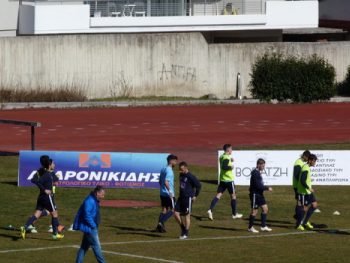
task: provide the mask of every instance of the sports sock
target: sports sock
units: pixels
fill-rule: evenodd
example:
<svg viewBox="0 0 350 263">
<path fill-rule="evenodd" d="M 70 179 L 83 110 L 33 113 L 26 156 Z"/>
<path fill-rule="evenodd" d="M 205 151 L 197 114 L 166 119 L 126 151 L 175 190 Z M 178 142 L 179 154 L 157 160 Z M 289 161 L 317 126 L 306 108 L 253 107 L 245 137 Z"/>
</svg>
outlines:
<svg viewBox="0 0 350 263">
<path fill-rule="evenodd" d="M 306 224 L 309 220 L 315 210 L 315 209 L 312 205 L 307 212 L 304 220 L 304 224 Z"/>
<path fill-rule="evenodd" d="M 298 206 L 297 209 L 297 219 L 296 226 L 299 227 L 297 226 L 301 225 L 301 223 L 303 220 L 305 214 L 303 206 Z"/>
<path fill-rule="evenodd" d="M 52 217 L 52 223 L 53 235 L 56 235 L 57 233 L 57 228 L 59 224 L 58 218 L 56 217 Z"/>
<path fill-rule="evenodd" d="M 27 221 L 25 225 L 24 224 L 25 229 L 29 228 L 27 227 L 33 224 L 37 219 L 33 214 Z"/>
<path fill-rule="evenodd" d="M 248 228 L 254 227 L 253 226 L 255 218 L 255 216 L 251 215 L 250 214 L 249 220 L 249 224 Z"/>
<path fill-rule="evenodd" d="M 158 223 L 162 223 L 163 222 L 163 218 L 165 214 L 161 213 L 160 212 Z"/>
<path fill-rule="evenodd" d="M 173 215 L 173 211 L 171 211 L 167 212 L 167 213 L 163 215 L 162 222 L 163 223 L 164 223 Z"/>
<path fill-rule="evenodd" d="M 236 202 L 237 204 L 236 199 L 231 199 L 231 205 L 232 211 L 232 215 L 236 215 Z"/>
<path fill-rule="evenodd" d="M 181 223 L 180 227 L 181 225 L 181 236 L 185 235 L 186 231 L 186 230 L 185 226 Z"/>
<path fill-rule="evenodd" d="M 267 215 L 266 213 L 261 213 L 261 227 L 266 227 L 266 223 Z"/>
<path fill-rule="evenodd" d="M 210 206 L 210 210 L 213 210 L 215 206 L 219 200 L 217 197 L 214 197 L 212 201 Z"/>
</svg>

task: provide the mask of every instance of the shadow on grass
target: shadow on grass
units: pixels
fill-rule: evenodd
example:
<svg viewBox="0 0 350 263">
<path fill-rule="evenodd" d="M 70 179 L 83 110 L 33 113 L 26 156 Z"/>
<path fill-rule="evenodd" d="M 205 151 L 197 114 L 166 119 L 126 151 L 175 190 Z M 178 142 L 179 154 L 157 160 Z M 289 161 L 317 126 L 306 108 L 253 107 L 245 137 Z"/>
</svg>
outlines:
<svg viewBox="0 0 350 263">
<path fill-rule="evenodd" d="M 17 241 L 21 239 L 19 236 L 19 232 L 17 236 L 15 234 L 17 233 L 13 231 L 10 232 L 14 234 L 11 234 L 13 235 L 0 233 L 0 237 L 3 237 L 11 239 L 13 241 Z"/>
<path fill-rule="evenodd" d="M 191 214 L 191 218 L 192 217 L 198 221 L 210 221 L 208 217 L 206 216 L 202 216 Z"/>
<path fill-rule="evenodd" d="M 18 152 L 14 152 L 0 151 L 0 156 L 17 156 L 20 154 Z"/>
<path fill-rule="evenodd" d="M 217 185 L 218 181 L 216 180 L 201 180 L 201 184 L 202 183 L 214 184 Z"/>
<path fill-rule="evenodd" d="M 341 230 L 333 229 L 326 229 L 322 230 L 315 230 L 316 232 L 321 233 L 328 234 L 343 235 L 350 235 L 350 232 Z"/>
<path fill-rule="evenodd" d="M 110 225 L 109 227 L 119 229 L 117 230 L 126 231 L 128 232 L 119 232 L 117 233 L 118 235 L 122 234 L 139 235 L 147 236 L 152 237 L 162 237 L 159 233 L 158 235 L 155 229 L 147 229 L 141 228 L 127 227 Z"/>
<path fill-rule="evenodd" d="M 211 226 L 199 225 L 199 227 L 207 229 L 219 230 L 228 231 L 242 231 L 242 229 L 238 229 L 232 228 L 223 227 Z"/>
<path fill-rule="evenodd" d="M 3 181 L 5 182 L 0 182 L 0 184 L 5 184 L 15 186 L 17 186 L 17 181 Z"/>
</svg>

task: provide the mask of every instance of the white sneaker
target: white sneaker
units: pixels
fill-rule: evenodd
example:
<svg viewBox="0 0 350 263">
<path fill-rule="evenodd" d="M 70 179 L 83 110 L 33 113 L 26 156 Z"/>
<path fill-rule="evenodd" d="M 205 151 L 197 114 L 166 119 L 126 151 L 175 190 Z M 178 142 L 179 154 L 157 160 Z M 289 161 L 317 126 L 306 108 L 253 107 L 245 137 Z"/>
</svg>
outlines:
<svg viewBox="0 0 350 263">
<path fill-rule="evenodd" d="M 239 219 L 243 217 L 243 214 L 236 213 L 236 215 L 232 215 L 232 218 L 235 219 Z"/>
<path fill-rule="evenodd" d="M 178 238 L 182 240 L 188 239 L 188 236 L 187 235 L 183 235 Z"/>
<path fill-rule="evenodd" d="M 53 229 L 52 226 L 53 225 L 49 226 L 48 232 L 51 233 L 53 233 Z"/>
<path fill-rule="evenodd" d="M 27 230 L 31 233 L 36 234 L 38 233 L 38 232 L 36 228 L 35 227 Z"/>
<path fill-rule="evenodd" d="M 273 230 L 267 226 L 264 227 L 261 227 L 261 231 L 264 231 L 262 232 L 266 231 L 264 232 L 270 232 Z"/>
<path fill-rule="evenodd" d="M 248 232 L 257 233 L 258 233 L 260 232 L 253 227 L 249 228 L 248 227 Z"/>
<path fill-rule="evenodd" d="M 211 210 L 210 209 L 207 211 L 208 217 L 210 220 L 213 220 L 213 214 Z"/>
<path fill-rule="evenodd" d="M 73 225 L 72 223 L 68 229 L 68 231 L 76 231 L 73 229 Z"/>
</svg>

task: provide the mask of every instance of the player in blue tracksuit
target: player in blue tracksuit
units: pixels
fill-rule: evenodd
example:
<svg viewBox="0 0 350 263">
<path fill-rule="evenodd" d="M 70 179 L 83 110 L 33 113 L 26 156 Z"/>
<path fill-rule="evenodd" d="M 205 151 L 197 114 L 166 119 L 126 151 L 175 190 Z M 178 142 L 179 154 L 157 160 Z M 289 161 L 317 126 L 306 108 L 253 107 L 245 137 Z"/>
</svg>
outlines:
<svg viewBox="0 0 350 263">
<path fill-rule="evenodd" d="M 265 190 L 272 191 L 272 188 L 264 185 L 263 179 L 260 173 L 265 170 L 265 160 L 259 158 L 257 161 L 257 167 L 251 172 L 250 185 L 249 189 L 250 193 L 249 195 L 251 202 L 251 212 L 249 220 L 248 232 L 256 233 L 260 232 L 253 227 L 255 218 L 257 214 L 259 206 L 262 208 L 261 219 L 261 231 L 265 231 L 269 232 L 273 230 L 266 226 L 266 220 L 268 211 L 268 207 L 265 200 L 263 193 Z"/>
<path fill-rule="evenodd" d="M 175 206 L 175 201 L 174 178 L 174 174 L 173 169 L 177 162 L 177 156 L 170 154 L 167 158 L 167 166 L 162 169 L 160 175 L 159 179 L 160 191 L 160 197 L 162 210 L 159 216 L 158 223 L 155 231 L 162 232 L 160 233 L 166 232 L 164 224 L 173 215 L 173 211 Z"/>
<path fill-rule="evenodd" d="M 199 194 L 200 193 L 201 185 L 197 178 L 189 172 L 188 166 L 186 162 L 181 162 L 179 165 L 180 175 L 179 180 L 180 186 L 180 190 L 179 197 L 176 203 L 175 210 L 175 219 L 179 224 L 181 228 L 181 234 L 180 239 L 187 239 L 189 231 L 190 225 L 190 218 L 192 206 L 192 202 L 194 202 Z"/>
<path fill-rule="evenodd" d="M 58 214 L 54 199 L 53 192 L 54 179 L 53 179 L 51 171 L 49 170 L 50 166 L 50 159 L 48 155 L 44 155 L 40 157 L 40 162 L 42 167 L 34 176 L 31 181 L 33 183 L 39 188 L 40 192 L 37 201 L 36 210 L 34 214 L 27 221 L 25 225 L 20 228 L 22 238 L 25 239 L 25 235 L 28 228 L 35 221 L 41 216 L 44 210 L 48 210 L 52 217 L 53 234 L 52 238 L 56 240 L 61 239 L 65 236 L 63 234 L 59 234 L 57 229 L 59 225 Z"/>
</svg>

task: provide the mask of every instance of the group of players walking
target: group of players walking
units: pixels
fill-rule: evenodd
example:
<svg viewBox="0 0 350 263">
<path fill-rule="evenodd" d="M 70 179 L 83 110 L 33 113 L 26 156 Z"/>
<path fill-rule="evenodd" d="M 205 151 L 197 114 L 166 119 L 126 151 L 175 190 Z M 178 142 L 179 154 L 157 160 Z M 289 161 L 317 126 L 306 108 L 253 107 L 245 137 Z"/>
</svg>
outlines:
<svg viewBox="0 0 350 263">
<path fill-rule="evenodd" d="M 156 229 L 159 232 L 166 232 L 165 227 L 165 222 L 174 215 L 175 218 L 181 229 L 180 239 L 187 239 L 189 235 L 190 219 L 192 204 L 200 193 L 201 185 L 197 178 L 189 172 L 188 165 L 184 162 L 179 163 L 180 178 L 180 190 L 179 197 L 175 203 L 174 178 L 174 174 L 173 169 L 177 163 L 178 157 L 170 154 L 167 158 L 167 166 L 161 170 L 159 182 L 160 186 L 160 196 L 162 211 L 161 211 Z M 296 229 L 300 231 L 314 228 L 309 220 L 311 216 L 317 207 L 317 202 L 313 193 L 314 191 L 311 184 L 311 174 L 310 167 L 315 166 L 317 159 L 316 155 L 310 153 L 307 149 L 296 161 L 293 168 L 293 187 L 295 194 L 295 198 L 297 202 L 295 208 Z M 261 231 L 266 232 L 273 231 L 266 225 L 268 208 L 264 195 L 264 191 L 273 191 L 271 187 L 264 184 L 262 174 L 265 170 L 265 160 L 260 157 L 257 161 L 256 168 L 252 170 L 250 180 L 249 194 L 251 206 L 251 212 L 249 218 L 248 232 L 259 233 L 254 227 L 254 221 L 260 207 L 261 209 Z M 228 190 L 231 197 L 232 219 L 239 219 L 244 216 L 237 212 L 237 206 L 236 193 L 234 181 L 235 177 L 233 170 L 232 146 L 226 143 L 223 147 L 224 153 L 219 157 L 220 173 L 220 181 L 217 190 L 217 194 L 212 200 L 209 209 L 207 212 L 209 220 L 214 220 L 213 210 L 224 192 Z"/>
<path fill-rule="evenodd" d="M 192 207 L 192 203 L 195 201 L 201 190 L 201 184 L 197 178 L 190 172 L 186 162 L 179 162 L 179 197 L 175 201 L 174 176 L 173 170 L 178 160 L 177 156 L 171 154 L 167 158 L 167 166 L 161 170 L 159 181 L 160 187 L 160 197 L 162 210 L 159 216 L 158 223 L 156 229 L 159 232 L 166 232 L 165 227 L 165 223 L 170 217 L 174 216 L 181 229 L 180 239 L 187 239 L 189 235 L 190 219 Z M 27 232 L 34 223 L 42 216 L 50 214 L 52 218 L 52 225 L 53 239 L 61 239 L 64 237 L 62 233 L 63 227 L 59 223 L 57 210 L 54 199 L 55 186 L 59 180 L 54 172 L 55 165 L 52 159 L 45 155 L 40 157 L 41 167 L 33 177 L 32 182 L 37 185 L 40 191 L 38 198 L 35 212 L 20 229 L 23 240 Z M 311 183 L 311 174 L 310 167 L 315 166 L 317 159 L 316 155 L 312 154 L 307 149 L 298 160 L 296 160 L 293 170 L 293 186 L 295 193 L 296 204 L 295 209 L 296 228 L 301 231 L 314 228 L 309 220 L 313 213 L 317 207 L 317 203 Z M 268 208 L 264 195 L 264 191 L 272 191 L 271 187 L 264 184 L 262 176 L 265 169 L 265 161 L 260 157 L 257 161 L 256 168 L 252 170 L 250 180 L 249 194 L 251 205 L 251 212 L 249 218 L 248 232 L 256 233 L 260 232 L 254 228 L 254 221 L 260 207 L 261 209 L 261 231 L 269 232 L 273 230 L 266 225 Z M 219 157 L 220 171 L 220 180 L 215 197 L 211 201 L 209 209 L 207 212 L 209 220 L 214 220 L 213 211 L 216 205 L 225 191 L 228 190 L 231 198 L 232 219 L 239 219 L 244 216 L 237 212 L 237 208 L 236 191 L 234 181 L 235 178 L 233 170 L 232 146 L 226 143 L 223 147 L 224 153 Z"/>
</svg>

